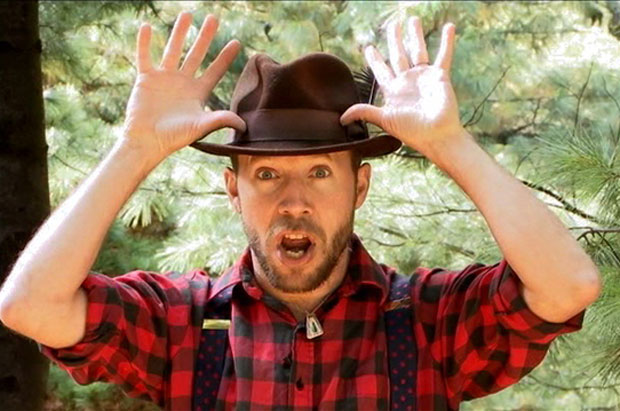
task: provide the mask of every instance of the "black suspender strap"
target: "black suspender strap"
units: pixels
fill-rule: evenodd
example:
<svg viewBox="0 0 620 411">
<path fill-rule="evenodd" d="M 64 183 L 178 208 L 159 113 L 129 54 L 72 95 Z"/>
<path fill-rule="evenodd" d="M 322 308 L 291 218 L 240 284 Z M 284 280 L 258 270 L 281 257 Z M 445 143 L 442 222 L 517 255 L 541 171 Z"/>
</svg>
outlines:
<svg viewBox="0 0 620 411">
<path fill-rule="evenodd" d="M 414 340 L 410 294 L 410 277 L 398 274 L 394 274 L 391 284 L 389 300 L 385 308 L 385 319 L 391 396 L 390 401 L 392 410 L 415 410 L 415 392 L 417 361 L 416 345 Z M 194 379 L 194 394 L 193 398 L 194 410 L 211 410 L 215 409 L 219 385 L 222 378 L 226 355 L 228 347 L 228 330 L 230 323 L 230 290 L 226 290 L 214 304 L 217 308 L 207 310 L 209 318 L 204 318 Z"/>
</svg>

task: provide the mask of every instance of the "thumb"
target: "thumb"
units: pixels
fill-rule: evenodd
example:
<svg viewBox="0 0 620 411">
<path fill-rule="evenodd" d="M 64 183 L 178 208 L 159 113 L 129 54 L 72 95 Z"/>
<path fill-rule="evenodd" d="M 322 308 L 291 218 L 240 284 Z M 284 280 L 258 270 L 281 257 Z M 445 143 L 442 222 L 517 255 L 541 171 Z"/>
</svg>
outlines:
<svg viewBox="0 0 620 411">
<path fill-rule="evenodd" d="M 216 130 L 227 127 L 233 128 L 241 132 L 245 132 L 247 127 L 244 120 L 234 112 L 225 110 L 217 110 L 219 111 L 205 112 L 199 122 L 199 128 L 203 136 L 204 136 Z"/>
<path fill-rule="evenodd" d="M 366 104 L 355 104 L 347 109 L 340 118 L 340 123 L 344 126 L 355 121 L 359 120 L 363 120 L 374 124 L 378 126 L 381 126 L 382 111 L 381 108 L 372 105 Z"/>
</svg>

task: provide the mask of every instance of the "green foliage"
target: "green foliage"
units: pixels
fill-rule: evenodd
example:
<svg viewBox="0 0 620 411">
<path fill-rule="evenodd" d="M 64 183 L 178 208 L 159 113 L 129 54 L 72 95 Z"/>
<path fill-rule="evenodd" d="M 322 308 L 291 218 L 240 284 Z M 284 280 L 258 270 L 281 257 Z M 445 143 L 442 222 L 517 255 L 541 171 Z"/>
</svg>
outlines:
<svg viewBox="0 0 620 411">
<path fill-rule="evenodd" d="M 46 411 L 96 411 L 100 410 L 113 411 L 153 411 L 161 409 L 154 404 L 146 401 L 128 398 L 118 386 L 113 386 L 103 383 L 95 383 L 85 386 L 79 385 L 69 378 L 66 373 L 55 365 L 51 365 L 50 370 L 48 384 L 48 398 L 46 402 Z"/>
<path fill-rule="evenodd" d="M 202 67 L 206 67 L 229 39 L 238 38 L 244 49 L 208 100 L 213 108 L 225 108 L 238 76 L 248 58 L 255 53 L 267 53 L 282 64 L 313 50 L 335 53 L 357 71 L 364 69 L 363 46 L 373 43 L 387 57 L 385 22 L 392 17 L 421 16 L 432 59 L 437 49 L 442 24 L 449 20 L 457 24 L 457 40 L 452 75 L 464 124 L 496 161 L 534 190 L 568 226 L 600 268 L 605 284 L 601 298 L 587 311 L 583 331 L 558 338 L 542 365 L 519 383 L 499 393 L 464 404 L 463 409 L 575 409 L 619 406 L 616 386 L 620 377 L 619 295 L 620 291 L 620 166 L 618 158 L 620 127 L 620 43 L 606 28 L 619 26 L 613 14 L 616 7 L 602 2 L 305 2 L 42 2 L 40 7 L 46 120 L 52 205 L 57 207 L 98 164 L 120 133 L 126 104 L 135 76 L 135 38 L 141 20 L 153 24 L 153 61 L 158 62 L 177 13 L 183 9 L 195 12 L 187 46 L 192 43 L 207 12 L 219 16 L 220 27 Z M 222 172 L 229 160 L 185 148 L 167 159 L 146 179 L 119 214 L 108 235 L 93 270 L 114 276 L 136 269 L 164 272 L 201 267 L 216 276 L 232 263 L 247 245 L 238 215 L 234 214 L 224 191 Z M 407 274 L 420 266 L 458 269 L 475 261 L 492 264 L 502 256 L 481 214 L 456 184 L 426 159 L 407 148 L 394 155 L 372 161 L 373 179 L 367 203 L 357 212 L 355 227 L 376 260 L 390 264 Z M 50 403 L 61 409 L 143 409 L 144 403 L 123 399 L 117 389 L 97 384 L 80 388 L 54 367 L 50 379 Z M 222 142 L 228 137 L 225 130 L 208 135 L 209 141 Z"/>
<path fill-rule="evenodd" d="M 541 167 L 538 176 L 539 181 L 558 188 L 563 191 L 570 190 L 574 192 L 574 197 L 585 203 L 597 203 L 601 210 L 597 215 L 601 221 L 609 223 L 620 220 L 620 186 L 619 182 L 620 176 L 620 141 L 617 135 L 598 131 L 588 132 L 579 128 L 575 134 L 566 134 L 566 130 L 556 130 L 538 138 L 541 149 L 536 159 L 546 167 Z"/>
</svg>

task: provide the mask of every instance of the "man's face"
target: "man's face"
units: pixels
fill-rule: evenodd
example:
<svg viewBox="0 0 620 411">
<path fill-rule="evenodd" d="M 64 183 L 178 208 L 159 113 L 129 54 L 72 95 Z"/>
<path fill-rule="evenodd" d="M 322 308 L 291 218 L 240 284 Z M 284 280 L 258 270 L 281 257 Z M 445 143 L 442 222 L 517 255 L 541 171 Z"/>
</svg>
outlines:
<svg viewBox="0 0 620 411">
<path fill-rule="evenodd" d="M 244 229 L 254 256 L 270 284 L 283 292 L 295 293 L 308 292 L 318 288 L 329 276 L 348 244 L 353 228 L 354 210 L 362 205 L 368 190 L 371 165 L 363 164 L 355 175 L 351 166 L 350 151 L 302 156 L 259 156 L 239 155 L 237 175 L 230 168 L 225 171 L 226 186 L 232 203 L 236 210 L 241 213 Z"/>
</svg>

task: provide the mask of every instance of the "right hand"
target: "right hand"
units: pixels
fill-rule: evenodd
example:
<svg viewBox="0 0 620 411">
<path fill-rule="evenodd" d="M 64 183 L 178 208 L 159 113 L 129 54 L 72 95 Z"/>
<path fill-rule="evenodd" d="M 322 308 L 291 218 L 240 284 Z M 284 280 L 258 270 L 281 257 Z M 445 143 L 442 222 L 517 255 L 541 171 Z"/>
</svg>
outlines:
<svg viewBox="0 0 620 411">
<path fill-rule="evenodd" d="M 139 31 L 137 41 L 137 77 L 127 105 L 123 134 L 121 143 L 138 149 L 157 161 L 161 161 L 175 151 L 192 143 L 201 137 L 220 128 L 229 127 L 245 132 L 246 124 L 238 115 L 230 111 L 204 111 L 203 107 L 210 94 L 239 52 L 241 45 L 236 39 L 229 42 L 199 78 L 195 78 L 195 74 L 206 54 L 210 43 L 216 33 L 218 22 L 212 14 L 206 17 L 195 42 L 189 51 L 180 70 L 178 66 L 185 38 L 192 21 L 192 14 L 188 12 L 181 12 L 177 19 L 167 44 L 159 67 L 153 67 L 150 56 L 151 26 L 144 22 Z"/>
</svg>

